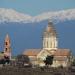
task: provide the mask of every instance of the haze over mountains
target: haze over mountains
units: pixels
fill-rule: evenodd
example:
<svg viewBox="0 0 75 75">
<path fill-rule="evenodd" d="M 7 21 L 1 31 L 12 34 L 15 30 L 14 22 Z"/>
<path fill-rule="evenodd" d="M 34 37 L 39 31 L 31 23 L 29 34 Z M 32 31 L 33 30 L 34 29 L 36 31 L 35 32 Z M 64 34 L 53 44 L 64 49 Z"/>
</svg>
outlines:
<svg viewBox="0 0 75 75">
<path fill-rule="evenodd" d="M 75 45 L 74 47 L 75 43 L 75 9 L 71 9 L 58 11 L 52 12 L 46 12 L 36 16 L 31 16 L 27 14 L 20 13 L 12 9 L 10 9 L 0 8 L 0 51 L 2 51 L 4 46 L 4 39 L 7 33 L 8 33 L 11 39 L 11 43 L 12 53 L 15 55 L 22 53 L 25 49 L 34 48 L 42 48 L 42 40 L 43 32 L 45 29 L 47 25 L 49 20 L 53 22 L 57 32 L 57 35 L 59 43 L 59 48 L 67 48 L 71 49 L 71 50 L 75 55 Z"/>
</svg>

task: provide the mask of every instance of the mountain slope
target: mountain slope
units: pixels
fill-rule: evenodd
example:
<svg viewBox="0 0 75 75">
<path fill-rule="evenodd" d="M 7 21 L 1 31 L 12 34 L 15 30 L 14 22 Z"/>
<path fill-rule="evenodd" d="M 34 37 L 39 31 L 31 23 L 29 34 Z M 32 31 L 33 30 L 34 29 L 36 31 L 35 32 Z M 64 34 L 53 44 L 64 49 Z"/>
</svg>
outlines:
<svg viewBox="0 0 75 75">
<path fill-rule="evenodd" d="M 34 17 L 34 21 L 38 21 L 37 22 L 44 20 L 48 20 L 47 19 L 59 21 L 70 20 L 74 20 L 75 18 L 75 9 L 70 9 L 66 10 L 63 10 L 55 12 L 47 12 Z"/>
<path fill-rule="evenodd" d="M 32 17 L 26 14 L 20 13 L 12 9 L 10 9 L 0 8 L 0 22 L 26 22 L 26 23 L 30 21 Z"/>
<path fill-rule="evenodd" d="M 75 20 L 75 9 L 71 9 L 58 11 L 52 12 L 46 12 L 36 16 L 31 16 L 26 14 L 20 13 L 12 9 L 10 9 L 0 8 L 0 22 L 21 22 L 26 23 L 35 22 L 39 22 L 44 20 L 48 20 L 49 19 L 55 21 L 55 22 L 67 20 Z"/>
</svg>

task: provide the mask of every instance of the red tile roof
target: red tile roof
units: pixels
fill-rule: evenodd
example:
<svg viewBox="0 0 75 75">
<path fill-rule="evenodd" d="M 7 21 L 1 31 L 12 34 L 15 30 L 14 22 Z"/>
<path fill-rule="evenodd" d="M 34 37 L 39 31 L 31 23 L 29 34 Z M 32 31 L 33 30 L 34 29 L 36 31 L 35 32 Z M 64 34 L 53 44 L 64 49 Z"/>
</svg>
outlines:
<svg viewBox="0 0 75 75">
<path fill-rule="evenodd" d="M 24 51 L 23 54 L 23 55 L 32 56 L 37 56 L 37 54 L 42 50 L 40 49 L 28 49 Z"/>
<path fill-rule="evenodd" d="M 68 49 L 59 49 L 55 50 L 56 51 L 52 54 L 55 56 L 66 56 L 70 55 L 70 50 Z M 43 49 L 28 49 L 24 51 L 23 54 L 24 55 L 33 56 L 37 56 L 37 54 Z M 51 54 L 51 50 L 45 50 L 48 52 Z M 52 48 L 52 50 L 53 50 L 53 49 Z"/>
</svg>

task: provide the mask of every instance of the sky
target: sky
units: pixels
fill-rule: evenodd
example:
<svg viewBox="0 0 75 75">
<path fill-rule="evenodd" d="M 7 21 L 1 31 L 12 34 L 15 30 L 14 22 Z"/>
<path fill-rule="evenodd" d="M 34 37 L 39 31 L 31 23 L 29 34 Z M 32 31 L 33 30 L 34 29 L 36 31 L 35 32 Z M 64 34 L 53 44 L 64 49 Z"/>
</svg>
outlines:
<svg viewBox="0 0 75 75">
<path fill-rule="evenodd" d="M 44 12 L 48 12 L 48 11 L 59 11 L 60 10 L 72 9 L 75 8 L 75 0 L 0 0 L 0 8 L 7 8 L 7 9 L 13 9 L 17 11 L 25 14 L 27 14 L 32 16 L 36 16 Z M 2 45 L 2 46 L 0 46 L 0 48 L 2 48 L 3 44 L 2 44 L 3 36 L 2 35 L 4 35 L 5 36 L 6 33 L 9 33 L 9 35 L 11 35 L 12 37 L 11 37 L 12 38 L 12 41 L 13 43 L 12 44 L 14 44 L 14 46 L 12 45 L 12 47 L 13 49 L 12 50 L 15 50 L 13 51 L 14 53 L 20 52 L 21 50 L 24 50 L 24 48 L 27 48 L 28 47 L 28 48 L 36 47 L 37 48 L 37 47 L 40 47 L 40 43 L 39 42 L 41 41 L 38 38 L 39 37 L 39 30 L 43 30 L 38 28 L 41 28 L 41 27 L 35 27 L 36 29 L 33 29 L 34 27 L 33 28 L 31 28 L 31 30 L 29 29 L 29 27 L 28 28 L 26 27 L 26 29 L 24 27 L 22 28 L 22 26 L 26 26 L 26 25 L 22 25 L 22 26 L 20 25 L 18 26 L 18 28 L 16 27 L 17 25 L 14 26 L 14 24 L 11 25 L 11 26 L 9 25 L 7 26 L 7 25 L 3 25 L 3 27 L 0 25 L 0 45 Z M 67 47 L 71 47 L 71 48 L 75 49 L 74 47 L 75 47 L 75 46 L 72 46 L 75 45 L 74 43 L 74 39 L 73 38 L 75 38 L 73 37 L 73 38 L 71 37 L 73 40 L 72 40 L 73 41 L 73 45 L 72 45 L 72 43 L 67 44 L 68 42 L 70 42 L 71 40 L 70 41 L 67 41 L 67 43 L 64 44 L 66 46 L 67 45 Z M 63 31 L 62 28 L 58 30 L 61 30 L 61 32 L 63 33 Z M 33 34 L 34 30 L 37 30 L 37 31 Z M 34 26 L 41 26 L 37 24 L 37 25 Z M 16 32 L 16 36 L 14 36 L 15 33 Z M 62 41 L 64 40 L 64 37 L 62 37 L 63 39 Z M 69 32 L 66 33 L 71 34 Z M 33 40 L 29 39 L 32 38 Z M 33 44 L 33 41 L 34 41 L 34 44 Z M 41 24 L 40 22 L 39 24 Z M 29 25 L 31 27 L 31 25 Z M 14 27 L 12 27 L 13 25 Z M 20 28 L 19 26 L 21 26 Z M 72 32 L 74 32 L 73 30 Z M 23 32 L 25 32 L 24 34 Z M 38 33 L 36 34 L 36 32 Z M 65 37 L 67 37 L 64 35 Z M 14 42 L 16 42 L 15 44 Z M 37 44 L 35 44 L 37 42 Z M 75 27 L 72 27 L 75 28 Z M 65 31 L 66 31 L 66 28 Z M 34 36 L 31 36 L 34 35 Z M 74 22 L 75 23 L 75 21 Z M 74 24 L 73 25 L 74 26 Z M 20 35 L 22 35 L 20 36 Z M 22 36 L 24 36 L 22 37 Z M 69 40 L 67 39 L 67 40 Z M 19 41 L 19 40 L 21 40 Z M 27 26 L 28 26 L 28 25 Z M 62 25 L 63 26 L 63 25 Z M 67 25 L 66 25 L 67 26 Z M 6 27 L 5 26 L 6 26 Z M 39 29 L 39 30 L 38 30 Z M 75 30 L 75 29 L 74 30 Z M 31 31 L 32 31 L 32 32 Z M 31 32 L 31 33 L 30 32 Z M 38 34 L 38 35 L 37 35 Z M 1 39 L 2 38 L 2 39 Z M 69 38 L 70 39 L 70 38 Z M 37 41 L 36 41 L 37 40 Z M 65 40 L 66 41 L 66 40 Z M 26 42 L 27 41 L 27 42 Z M 36 42 L 35 42 L 36 41 Z M 66 45 L 65 44 L 66 44 Z M 0 49 L 1 50 L 1 49 Z M 18 50 L 18 51 L 17 51 Z M 20 51 L 19 50 L 20 50 Z"/>
<path fill-rule="evenodd" d="M 44 12 L 53 11 L 63 10 L 68 9 L 75 8 L 75 0 L 0 0 L 0 8 L 10 8 L 16 10 L 16 11 L 31 15 L 32 16 L 34 16 Z"/>
</svg>

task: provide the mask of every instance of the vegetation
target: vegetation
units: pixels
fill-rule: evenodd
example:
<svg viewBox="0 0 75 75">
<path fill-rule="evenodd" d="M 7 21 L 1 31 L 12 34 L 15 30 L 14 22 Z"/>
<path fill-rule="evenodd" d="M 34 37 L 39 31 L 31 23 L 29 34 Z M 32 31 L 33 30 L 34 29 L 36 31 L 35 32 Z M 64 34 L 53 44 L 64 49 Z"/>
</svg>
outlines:
<svg viewBox="0 0 75 75">
<path fill-rule="evenodd" d="M 75 59 L 74 59 L 71 64 L 73 66 L 75 66 Z"/>
<path fill-rule="evenodd" d="M 17 66 L 22 67 L 27 66 L 31 66 L 29 57 L 26 55 L 18 55 L 16 58 L 16 62 Z"/>
<path fill-rule="evenodd" d="M 10 62 L 10 61 L 9 57 L 5 56 L 3 57 L 5 58 L 0 59 L 0 64 L 4 64 L 3 65 L 7 63 L 8 65 Z"/>
<path fill-rule="evenodd" d="M 16 63 L 17 65 L 16 66 L 6 65 L 2 67 L 0 66 L 0 75 L 75 75 L 75 68 L 68 68 L 68 67 L 67 68 L 64 68 L 64 67 L 63 68 L 58 67 L 58 68 L 47 67 L 47 66 L 46 67 L 35 67 L 35 68 L 31 67 L 30 60 L 29 57 L 25 55 L 19 55 L 15 58 L 16 59 L 15 61 L 16 61 Z M 52 65 L 53 62 L 53 59 L 54 57 L 53 56 L 48 56 L 46 57 L 46 60 L 44 60 L 45 65 Z M 1 60 L 2 62 L 0 62 L 1 63 L 3 62 L 4 63 L 4 61 L 9 63 L 10 61 L 8 57 L 4 57 L 4 59 Z M 73 65 L 75 65 L 75 60 L 72 62 Z M 18 67 L 18 66 L 20 66 Z M 27 67 L 27 66 L 29 66 Z M 8 61 L 9 61 L 9 62 Z M 14 63 L 13 64 L 14 64 Z M 20 68 L 19 68 L 20 67 Z"/>
<path fill-rule="evenodd" d="M 47 56 L 45 61 L 44 59 L 45 66 L 46 65 L 52 65 L 53 63 L 53 55 L 49 56 Z"/>
</svg>

